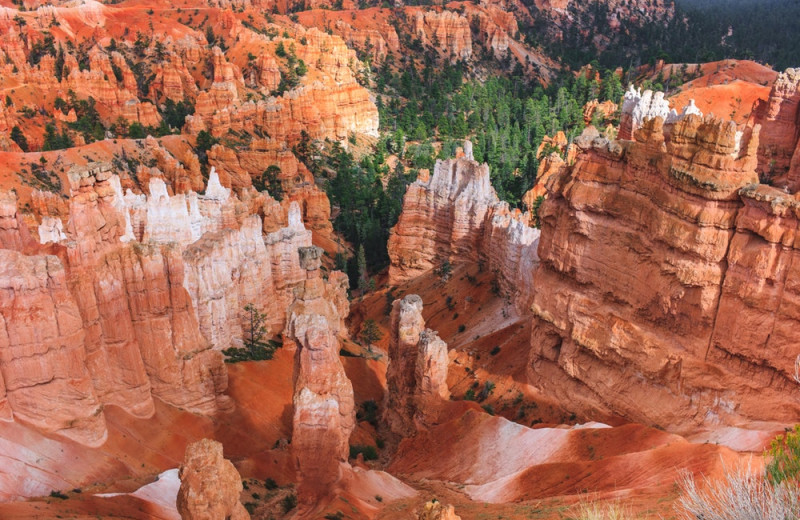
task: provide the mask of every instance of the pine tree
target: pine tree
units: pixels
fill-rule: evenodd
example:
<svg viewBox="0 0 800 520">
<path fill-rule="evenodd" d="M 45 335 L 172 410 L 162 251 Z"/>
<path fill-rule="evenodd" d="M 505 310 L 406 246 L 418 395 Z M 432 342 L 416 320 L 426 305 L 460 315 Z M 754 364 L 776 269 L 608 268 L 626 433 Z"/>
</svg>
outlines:
<svg viewBox="0 0 800 520">
<path fill-rule="evenodd" d="M 360 335 L 361 340 L 366 343 L 369 351 L 372 351 L 372 344 L 378 341 L 383 337 L 383 333 L 382 333 L 373 319 L 366 319 L 362 324 Z"/>
<path fill-rule="evenodd" d="M 357 255 L 358 279 L 358 288 L 364 292 L 367 288 L 368 284 L 367 269 L 366 257 L 364 247 L 361 243 L 358 248 Z"/>
</svg>

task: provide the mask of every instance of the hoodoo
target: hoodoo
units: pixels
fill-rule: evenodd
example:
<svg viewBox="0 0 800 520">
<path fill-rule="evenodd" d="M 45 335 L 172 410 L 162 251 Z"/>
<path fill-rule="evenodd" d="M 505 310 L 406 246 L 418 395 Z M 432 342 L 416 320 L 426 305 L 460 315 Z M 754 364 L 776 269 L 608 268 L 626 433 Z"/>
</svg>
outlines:
<svg viewBox="0 0 800 520">
<path fill-rule="evenodd" d="M 388 352 L 389 362 L 387 369 L 387 387 L 384 420 L 392 432 L 405 436 L 413 434 L 417 429 L 430 423 L 441 403 L 449 398 L 450 394 L 447 385 L 448 352 L 446 343 L 440 339 L 437 333 L 426 328 L 422 313 L 423 301 L 418 295 L 409 295 L 400 300 L 395 300 L 392 305 L 391 320 L 391 335 Z"/>
<path fill-rule="evenodd" d="M 339 358 L 341 323 L 343 316 L 336 304 L 343 297 L 346 302 L 347 280 L 341 273 L 333 273 L 328 281 L 323 280 L 320 271 L 321 248 L 316 247 L 299 248 L 300 266 L 306 277 L 295 293 L 295 300 L 289 309 L 286 337 L 296 344 L 294 381 L 292 453 L 297 465 L 298 477 L 298 498 L 305 505 L 312 506 L 330 495 L 342 477 L 343 466 L 347 464 L 349 449 L 349 439 L 355 425 L 355 415 L 353 389 Z"/>
</svg>

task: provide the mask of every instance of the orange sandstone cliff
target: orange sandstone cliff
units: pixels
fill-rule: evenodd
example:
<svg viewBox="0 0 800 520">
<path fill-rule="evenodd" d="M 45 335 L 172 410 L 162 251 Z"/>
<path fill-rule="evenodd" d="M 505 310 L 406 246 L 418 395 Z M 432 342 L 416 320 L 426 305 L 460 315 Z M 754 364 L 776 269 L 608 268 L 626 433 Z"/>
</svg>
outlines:
<svg viewBox="0 0 800 520">
<path fill-rule="evenodd" d="M 388 247 L 391 264 L 389 268 L 390 284 L 404 281 L 441 266 L 445 262 L 468 260 L 486 262 L 489 269 L 497 271 L 505 293 L 524 308 L 533 294 L 532 274 L 537 262 L 538 231 L 528 225 L 529 217 L 516 210 L 510 210 L 507 203 L 500 202 L 490 182 L 488 164 L 479 164 L 473 159 L 471 144 L 467 141 L 464 148 L 464 157 L 436 162 L 433 175 L 420 178 L 408 187 L 399 220 L 391 232 Z"/>
<path fill-rule="evenodd" d="M 218 518 L 234 520 L 249 520 L 250 516 L 238 499 L 243 488 L 241 477 L 231 462 L 223 457 L 223 447 L 221 443 L 208 439 L 203 439 L 189 445 L 186 450 L 185 458 L 179 473 L 181 483 L 177 498 L 177 508 L 182 520 L 196 520 Z"/>
<path fill-rule="evenodd" d="M 534 385 L 584 408 L 678 431 L 721 425 L 745 425 L 753 421 L 791 421 L 800 406 L 789 371 L 798 353 L 779 332 L 799 318 L 791 310 L 794 294 L 790 284 L 780 290 L 791 268 L 787 262 L 793 249 L 791 220 L 786 220 L 788 198 L 771 188 L 755 186 L 759 127 L 740 133 L 734 123 L 689 114 L 674 121 L 669 138 L 665 138 L 663 118 L 646 119 L 631 141 L 609 141 L 597 137 L 575 141 L 583 149 L 575 165 L 553 179 L 539 214 L 542 227 L 539 250 L 540 262 L 536 272 L 529 377 Z"/>
</svg>

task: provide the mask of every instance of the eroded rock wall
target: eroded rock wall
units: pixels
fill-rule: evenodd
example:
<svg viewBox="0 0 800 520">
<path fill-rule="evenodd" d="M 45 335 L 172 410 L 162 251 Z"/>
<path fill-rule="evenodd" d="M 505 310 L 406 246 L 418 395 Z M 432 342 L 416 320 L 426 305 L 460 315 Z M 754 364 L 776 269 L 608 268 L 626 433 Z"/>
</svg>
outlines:
<svg viewBox="0 0 800 520">
<path fill-rule="evenodd" d="M 548 197 L 539 210 L 542 227 L 532 309 L 534 314 L 529 377 L 532 383 L 580 410 L 605 413 L 682 432 L 701 426 L 740 424 L 756 420 L 792 421 L 800 407 L 789 370 L 800 350 L 778 332 L 792 326 L 793 291 L 790 277 L 795 221 L 784 200 L 782 209 L 773 209 L 774 189 L 746 188 L 757 183 L 758 126 L 742 136 L 733 123 L 690 114 L 673 123 L 669 139 L 665 139 L 663 119 L 647 120 L 634 133 L 634 141 L 609 141 L 599 138 L 575 140 L 582 150 L 574 166 L 564 170 L 548 183 Z"/>
<path fill-rule="evenodd" d="M 96 163 L 70 170 L 71 193 L 65 226 L 61 217 L 44 217 L 39 229 L 41 245 L 34 240 L 17 214 L 13 192 L 0 197 L 0 253 L 5 260 L 0 283 L 5 288 L 0 343 L 5 346 L 0 357 L 0 419 L 23 421 L 47 432 L 59 433 L 93 447 L 105 441 L 104 404 L 115 404 L 136 417 L 150 417 L 155 411 L 153 398 L 199 413 L 212 414 L 231 409 L 231 402 L 224 394 L 228 379 L 219 349 L 242 345 L 243 307 L 250 302 L 267 315 L 271 334 L 282 332 L 293 289 L 306 278 L 296 249 L 311 244 L 311 232 L 304 228 L 299 204 L 289 203 L 286 217 L 281 206 L 267 195 L 245 191 L 241 200 L 222 186 L 213 170 L 203 196 L 192 193 L 170 195 L 161 177 L 150 177 L 150 195 L 122 195 L 121 183 L 108 165 Z M 260 211 L 277 204 L 269 218 L 288 225 L 265 235 Z M 341 294 L 334 301 L 342 316 L 336 326 L 342 330 L 346 306 L 346 286 L 343 305 Z M 333 275 L 333 283 L 341 289 L 341 280 Z"/>
<path fill-rule="evenodd" d="M 445 262 L 468 261 L 487 262 L 489 269 L 497 271 L 500 283 L 508 295 L 521 304 L 530 300 L 532 288 L 529 272 L 535 267 L 537 260 L 535 253 L 539 232 L 528 225 L 529 217 L 516 210 L 510 210 L 507 204 L 500 202 L 491 184 L 488 165 L 478 163 L 472 158 L 471 145 L 467 140 L 462 157 L 437 162 L 432 176 L 422 176 L 408 187 L 399 220 L 391 232 L 388 245 L 390 259 L 389 278 L 392 284 L 399 283 L 441 266 Z M 521 275 L 522 283 L 517 282 Z"/>
</svg>

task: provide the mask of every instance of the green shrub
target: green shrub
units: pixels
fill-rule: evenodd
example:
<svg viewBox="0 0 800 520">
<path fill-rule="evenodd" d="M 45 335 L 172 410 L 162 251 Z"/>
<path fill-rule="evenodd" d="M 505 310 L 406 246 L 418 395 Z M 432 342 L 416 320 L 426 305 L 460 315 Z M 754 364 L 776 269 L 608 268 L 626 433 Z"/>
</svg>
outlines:
<svg viewBox="0 0 800 520">
<path fill-rule="evenodd" d="M 296 495 L 292 493 L 284 497 L 281 502 L 282 507 L 285 513 L 287 513 L 292 510 L 297 506 L 297 500 Z"/>
<path fill-rule="evenodd" d="M 766 454 L 769 460 L 766 469 L 766 473 L 769 480 L 775 484 L 779 484 L 785 481 L 796 481 L 800 479 L 800 423 L 794 429 L 789 431 L 784 435 L 780 435 L 772 442 L 770 447 Z"/>
<path fill-rule="evenodd" d="M 350 458 L 356 458 L 358 454 L 362 454 L 364 461 L 377 460 L 378 456 L 377 450 L 374 446 L 366 445 L 350 445 Z"/>
<path fill-rule="evenodd" d="M 361 407 L 356 416 L 359 421 L 365 421 L 377 427 L 378 417 L 378 410 L 379 412 L 378 404 L 373 400 L 367 400 L 362 403 Z"/>
</svg>

